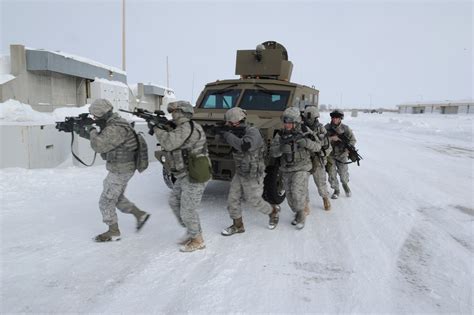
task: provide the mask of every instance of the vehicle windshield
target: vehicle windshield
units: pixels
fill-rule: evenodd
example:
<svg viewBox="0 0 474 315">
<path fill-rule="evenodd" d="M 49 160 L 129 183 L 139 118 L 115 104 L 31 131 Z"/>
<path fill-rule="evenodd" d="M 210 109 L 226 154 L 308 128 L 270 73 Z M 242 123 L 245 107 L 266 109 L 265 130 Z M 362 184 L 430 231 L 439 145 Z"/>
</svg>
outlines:
<svg viewBox="0 0 474 315">
<path fill-rule="evenodd" d="M 199 107 L 206 109 L 229 109 L 235 106 L 238 99 L 241 93 L 241 89 L 223 89 L 219 90 L 208 90 L 201 103 Z"/>
<path fill-rule="evenodd" d="M 277 111 L 283 111 L 286 107 L 289 99 L 290 91 L 278 91 L 270 90 L 264 89 L 266 90 L 246 90 L 243 95 L 242 99 L 240 102 L 240 107 L 247 110 L 254 110 Z"/>
</svg>

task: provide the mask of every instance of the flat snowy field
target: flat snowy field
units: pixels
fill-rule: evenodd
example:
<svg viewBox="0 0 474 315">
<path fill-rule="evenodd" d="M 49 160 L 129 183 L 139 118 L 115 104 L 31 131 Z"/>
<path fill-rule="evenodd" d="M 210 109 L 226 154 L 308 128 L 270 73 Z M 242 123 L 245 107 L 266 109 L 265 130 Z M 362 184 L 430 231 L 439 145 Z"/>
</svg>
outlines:
<svg viewBox="0 0 474 315">
<path fill-rule="evenodd" d="M 133 216 L 119 213 L 122 241 L 110 243 L 94 243 L 92 237 L 105 230 L 97 204 L 106 172 L 104 166 L 82 168 L 66 165 L 53 169 L 28 170 L 15 168 L 0 170 L 1 218 L 1 313 L 67 313 L 71 312 L 104 313 L 453 313 L 473 314 L 473 257 L 474 181 L 473 116 L 383 114 L 361 114 L 356 118 L 347 117 L 345 121 L 354 131 L 363 160 L 360 167 L 350 164 L 352 197 L 332 201 L 332 211 L 324 211 L 314 183 L 310 182 L 311 212 L 304 230 L 298 231 L 290 224 L 292 217 L 287 204 L 283 202 L 280 224 L 275 230 L 267 230 L 267 217 L 250 209 L 244 210 L 245 233 L 228 237 L 221 236 L 220 231 L 231 223 L 226 208 L 227 183 L 215 181 L 208 184 L 199 210 L 207 249 L 192 253 L 179 253 L 176 241 L 183 233 L 167 205 L 169 190 L 162 181 L 160 163 L 153 163 L 146 172 L 133 176 L 126 196 L 153 215 L 141 232 L 135 233 Z M 330 119 L 326 112 L 322 120 L 326 122 Z"/>
</svg>

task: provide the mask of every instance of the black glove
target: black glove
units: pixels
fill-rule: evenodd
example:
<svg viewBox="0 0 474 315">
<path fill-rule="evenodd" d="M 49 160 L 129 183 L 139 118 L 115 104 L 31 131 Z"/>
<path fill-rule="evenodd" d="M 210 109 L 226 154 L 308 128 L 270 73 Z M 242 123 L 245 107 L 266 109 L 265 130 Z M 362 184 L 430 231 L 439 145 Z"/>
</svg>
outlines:
<svg viewBox="0 0 474 315">
<path fill-rule="evenodd" d="M 89 140 L 90 138 L 90 133 L 92 130 L 96 130 L 93 126 L 89 125 L 81 128 L 80 127 L 78 128 L 79 132 L 77 132 L 80 137 L 84 138 Z M 75 130 L 76 132 L 76 129 Z"/>
<path fill-rule="evenodd" d="M 147 123 L 148 127 L 150 131 L 150 132 L 154 132 L 154 128 L 158 127 L 157 126 L 157 125 L 153 120 L 149 120 Z"/>
</svg>

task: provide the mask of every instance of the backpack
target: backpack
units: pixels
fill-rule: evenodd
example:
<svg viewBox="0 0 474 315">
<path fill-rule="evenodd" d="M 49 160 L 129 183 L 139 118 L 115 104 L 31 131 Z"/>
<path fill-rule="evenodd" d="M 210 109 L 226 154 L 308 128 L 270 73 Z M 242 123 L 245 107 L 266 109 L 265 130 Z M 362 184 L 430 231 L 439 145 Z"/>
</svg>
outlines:
<svg viewBox="0 0 474 315">
<path fill-rule="evenodd" d="M 137 171 L 141 173 L 145 170 L 146 170 L 149 164 L 148 155 L 148 147 L 146 142 L 143 136 L 142 132 L 137 133 L 133 129 L 135 137 L 137 141 L 137 147 L 135 160 Z"/>
<path fill-rule="evenodd" d="M 189 153 L 188 155 L 186 151 L 185 155 L 187 156 L 188 170 L 189 176 L 193 182 L 198 183 L 202 183 L 207 182 L 211 178 L 212 174 L 211 168 L 211 164 L 208 156 L 204 154 L 199 154 Z M 191 125 L 191 132 L 185 142 L 190 138 L 194 130 L 194 123 L 191 119 L 190 123 Z"/>
</svg>

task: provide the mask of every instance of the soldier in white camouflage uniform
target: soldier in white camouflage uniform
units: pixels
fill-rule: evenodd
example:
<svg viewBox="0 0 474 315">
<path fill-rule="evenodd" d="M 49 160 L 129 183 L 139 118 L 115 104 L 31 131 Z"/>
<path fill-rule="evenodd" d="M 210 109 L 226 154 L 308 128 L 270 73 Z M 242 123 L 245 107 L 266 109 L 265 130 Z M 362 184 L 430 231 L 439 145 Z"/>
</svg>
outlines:
<svg viewBox="0 0 474 315">
<path fill-rule="evenodd" d="M 319 141 L 314 141 L 310 139 L 311 132 L 305 135 L 302 131 L 302 119 L 298 108 L 292 107 L 285 110 L 282 116 L 283 124 L 283 128 L 274 138 L 271 145 L 271 155 L 275 158 L 280 158 L 280 169 L 282 173 L 284 186 L 288 203 L 291 209 L 295 214 L 295 218 L 292 223 L 298 229 L 304 228 L 305 222 L 305 216 L 304 211 L 308 198 L 308 179 L 312 168 L 311 153 L 321 150 L 321 145 Z"/>
<path fill-rule="evenodd" d="M 117 209 L 124 213 L 130 213 L 134 215 L 137 221 L 136 229 L 139 231 L 148 219 L 150 215 L 136 207 L 134 203 L 130 202 L 124 195 L 125 190 L 128 182 L 134 174 L 136 167 L 136 151 L 138 146 L 135 132 L 128 122 L 117 114 L 112 112 L 113 108 L 112 104 L 106 99 L 97 99 L 92 104 L 89 109 L 90 114 L 97 120 L 101 120 L 105 123 L 105 127 L 99 132 L 93 126 L 87 129 L 75 130 L 82 137 L 89 139 L 92 148 L 95 152 L 100 153 L 103 159 L 106 160 L 106 167 L 108 174 L 104 180 L 103 185 L 103 191 L 100 197 L 99 203 L 99 207 L 103 217 L 103 222 L 107 224 L 109 229 L 105 232 L 96 236 L 95 239 L 98 242 L 105 242 L 120 239 L 120 231 L 118 226 L 116 210 Z"/>
<path fill-rule="evenodd" d="M 315 153 L 313 160 L 313 179 L 317 187 L 319 195 L 323 198 L 323 205 L 325 210 L 331 210 L 331 205 L 327 185 L 326 169 L 327 157 L 332 150 L 327 136 L 327 132 L 323 124 L 319 122 L 318 118 L 320 117 L 319 111 L 316 106 L 307 106 L 304 111 L 304 124 L 313 131 L 314 135 L 321 143 L 321 150 Z M 308 213 L 309 215 L 309 205 L 308 207 Z"/>
<path fill-rule="evenodd" d="M 223 133 L 224 140 L 233 148 L 233 157 L 235 164 L 235 172 L 231 182 L 228 197 L 228 209 L 231 219 L 233 219 L 233 224 L 221 232 L 222 235 L 227 236 L 245 232 L 242 217 L 242 209 L 241 205 L 244 198 L 249 203 L 256 209 L 262 213 L 269 215 L 269 228 L 274 229 L 278 223 L 279 213 L 279 207 L 276 205 L 272 206 L 262 198 L 264 174 L 265 167 L 264 160 L 264 155 L 265 147 L 262 136 L 257 128 L 245 125 L 246 116 L 246 112 L 237 106 L 225 112 L 225 119 L 228 126 L 236 128 L 238 127 L 245 128 L 245 133 L 240 137 L 228 131 Z"/>
<path fill-rule="evenodd" d="M 344 113 L 340 110 L 337 109 L 330 113 L 331 119 L 331 123 L 325 125 L 325 127 L 328 132 L 329 137 L 333 150 L 328 158 L 327 169 L 329 176 L 329 182 L 334 191 L 331 197 L 332 199 L 336 199 L 340 196 L 339 183 L 336 175 L 339 174 L 343 188 L 347 197 L 351 197 L 351 191 L 348 185 L 349 180 L 348 163 L 347 165 L 348 157 L 348 151 L 338 136 L 344 134 L 351 145 L 355 145 L 356 139 L 351 129 L 346 125 L 341 123 L 344 117 Z"/>
<path fill-rule="evenodd" d="M 199 216 L 197 212 L 197 208 L 200 204 L 206 183 L 199 183 L 195 182 L 190 178 L 187 166 L 188 162 L 186 157 L 190 154 L 198 154 L 207 156 L 206 136 L 204 131 L 200 125 L 190 120 L 194 112 L 192 105 L 188 102 L 184 101 L 176 101 L 168 104 L 167 111 L 172 114 L 173 121 L 176 125 L 176 128 L 166 128 L 162 129 L 150 122 L 149 127 L 154 131 L 163 151 L 165 152 L 166 166 L 176 178 L 169 200 L 169 204 L 180 225 L 186 228 L 186 233 L 179 243 L 184 246 L 179 249 L 183 252 L 189 252 L 205 248 Z"/>
</svg>

